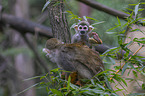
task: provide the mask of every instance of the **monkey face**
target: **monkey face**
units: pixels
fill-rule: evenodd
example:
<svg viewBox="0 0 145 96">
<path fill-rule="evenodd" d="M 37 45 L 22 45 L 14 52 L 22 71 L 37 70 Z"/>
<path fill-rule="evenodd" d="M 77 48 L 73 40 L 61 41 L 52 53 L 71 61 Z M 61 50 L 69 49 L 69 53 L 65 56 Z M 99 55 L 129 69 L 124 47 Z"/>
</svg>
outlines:
<svg viewBox="0 0 145 96">
<path fill-rule="evenodd" d="M 88 26 L 86 25 L 79 25 L 78 30 L 78 31 L 80 35 L 86 35 L 88 32 Z"/>
</svg>

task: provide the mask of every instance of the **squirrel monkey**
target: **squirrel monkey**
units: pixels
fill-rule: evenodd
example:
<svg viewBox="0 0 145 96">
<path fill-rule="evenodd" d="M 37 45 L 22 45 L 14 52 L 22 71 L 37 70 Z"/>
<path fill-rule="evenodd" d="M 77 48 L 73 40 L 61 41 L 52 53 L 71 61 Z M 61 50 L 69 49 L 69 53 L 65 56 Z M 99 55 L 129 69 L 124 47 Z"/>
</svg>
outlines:
<svg viewBox="0 0 145 96">
<path fill-rule="evenodd" d="M 95 51 L 89 48 L 84 46 L 77 43 L 69 44 L 62 44 L 59 40 L 55 38 L 50 38 L 52 39 L 47 40 L 46 44 L 46 48 L 43 49 L 47 54 L 52 62 L 55 62 L 58 66 L 59 67 L 64 70 L 72 72 L 77 72 L 78 75 L 76 76 L 80 79 L 90 79 L 95 75 L 103 71 L 104 67 L 104 66 L 100 57 L 98 53 L 98 52 Z M 86 33 L 80 32 L 84 34 Z"/>
<path fill-rule="evenodd" d="M 76 33 L 77 34 L 73 35 L 71 42 L 74 43 L 81 43 L 89 46 L 89 47 L 93 45 L 91 44 L 102 44 L 102 40 L 101 40 L 96 32 L 92 32 L 92 30 L 95 28 L 91 26 L 90 25 L 87 21 L 81 21 L 78 23 L 79 24 L 74 26 Z M 93 38 L 89 38 L 92 37 L 93 36 Z"/>
</svg>

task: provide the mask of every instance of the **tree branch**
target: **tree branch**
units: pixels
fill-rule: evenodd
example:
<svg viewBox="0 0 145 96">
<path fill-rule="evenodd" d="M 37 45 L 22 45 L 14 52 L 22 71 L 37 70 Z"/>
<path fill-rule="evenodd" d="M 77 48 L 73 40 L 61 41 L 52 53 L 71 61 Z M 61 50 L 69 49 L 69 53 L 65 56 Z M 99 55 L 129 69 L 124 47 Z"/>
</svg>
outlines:
<svg viewBox="0 0 145 96">
<path fill-rule="evenodd" d="M 16 16 L 11 15 L 3 13 L 4 14 L 0 14 L 2 17 L 0 20 L 0 25 L 3 25 L 1 26 L 0 27 L 1 27 L 5 25 L 8 25 L 12 28 L 16 30 L 22 34 L 25 35 L 25 33 L 28 33 L 35 34 L 36 31 L 39 35 L 44 36 L 48 38 L 52 38 L 53 37 L 52 33 L 51 28 L 41 25 L 25 19 L 16 17 Z M 100 51 L 100 49 L 98 48 L 95 49 L 102 53 L 107 49 Z M 101 46 L 101 50 L 103 48 L 107 48 L 105 46 Z"/>
<path fill-rule="evenodd" d="M 76 0 L 83 3 L 91 7 L 99 10 L 107 13 L 116 17 L 118 16 L 118 17 L 122 19 L 126 19 L 126 17 L 130 16 L 130 15 L 120 11 L 116 10 L 112 8 L 110 8 L 95 1 L 91 0 Z"/>
<path fill-rule="evenodd" d="M 18 31 L 22 33 L 23 33 L 23 34 L 28 32 L 29 33 L 35 34 L 35 32 L 37 32 L 42 36 L 49 37 L 47 38 L 52 38 L 53 37 L 52 33 L 51 28 L 41 25 L 25 19 L 16 17 L 16 16 L 11 15 L 3 13 L 2 15 L 1 13 L 2 18 L 1 16 L 0 22 L 1 22 L 6 25 L 8 24 L 11 28 L 13 28 Z"/>
<path fill-rule="evenodd" d="M 49 70 L 49 69 L 46 62 L 44 62 L 46 61 L 42 59 L 38 53 L 36 49 L 36 48 L 33 47 L 33 46 L 26 36 L 27 35 L 23 35 L 22 33 L 22 36 L 25 41 L 29 47 L 33 52 L 34 53 L 36 58 L 41 65 L 42 65 L 46 72 L 50 71 Z"/>
</svg>

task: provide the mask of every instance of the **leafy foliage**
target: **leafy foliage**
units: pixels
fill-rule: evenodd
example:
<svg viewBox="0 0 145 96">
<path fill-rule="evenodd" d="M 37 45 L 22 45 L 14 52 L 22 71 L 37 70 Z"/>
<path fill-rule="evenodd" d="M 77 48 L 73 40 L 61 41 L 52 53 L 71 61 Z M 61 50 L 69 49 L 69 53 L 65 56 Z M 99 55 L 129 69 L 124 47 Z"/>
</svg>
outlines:
<svg viewBox="0 0 145 96">
<path fill-rule="evenodd" d="M 110 89 L 104 86 L 105 82 L 101 82 L 101 81 L 98 82 L 93 79 L 89 80 L 86 81 L 91 83 L 85 85 L 85 86 L 80 87 L 71 83 L 71 79 L 69 76 L 68 80 L 65 80 L 61 79 L 61 72 L 67 72 L 65 71 L 59 70 L 59 68 L 55 68 L 57 69 L 50 70 L 52 71 L 48 73 L 44 76 L 42 76 L 41 75 L 40 80 L 42 80 L 42 82 L 40 82 L 40 86 L 42 86 L 46 87 L 46 90 L 48 94 L 48 96 L 67 96 L 65 95 L 72 96 L 90 96 L 95 95 L 110 96 L 111 94 L 117 96 L 114 91 L 113 92 L 110 86 Z M 100 75 L 103 74 L 105 74 L 107 79 L 108 71 L 114 71 L 112 70 L 107 70 L 99 74 L 97 74 L 97 76 L 92 77 L 95 78 Z M 107 81 L 108 83 L 108 80 Z"/>
</svg>

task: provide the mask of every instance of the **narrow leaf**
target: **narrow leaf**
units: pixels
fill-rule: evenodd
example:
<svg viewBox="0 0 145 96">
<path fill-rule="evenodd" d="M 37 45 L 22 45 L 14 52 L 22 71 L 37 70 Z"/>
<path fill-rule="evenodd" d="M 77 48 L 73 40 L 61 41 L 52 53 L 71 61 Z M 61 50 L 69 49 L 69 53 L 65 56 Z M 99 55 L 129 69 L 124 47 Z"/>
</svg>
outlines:
<svg viewBox="0 0 145 96">
<path fill-rule="evenodd" d="M 116 32 L 105 32 L 108 34 L 119 34 Z"/>
<path fill-rule="evenodd" d="M 130 93 L 132 94 L 127 94 L 127 96 L 141 96 L 145 95 L 145 93 Z"/>
<path fill-rule="evenodd" d="M 71 90 L 70 89 L 70 86 L 71 78 L 69 75 L 67 86 L 67 91 Z"/>
<path fill-rule="evenodd" d="M 42 10 L 43 13 L 44 11 L 51 1 L 52 0 L 48 0 L 45 4 Z"/>
<path fill-rule="evenodd" d="M 34 77 L 29 78 L 22 80 L 24 81 L 31 80 L 42 77 L 43 76 L 36 76 Z"/>
<path fill-rule="evenodd" d="M 121 27 L 121 23 L 119 18 L 117 17 L 118 22 Z"/>
<path fill-rule="evenodd" d="M 123 75 L 128 65 L 128 63 L 126 63 L 123 68 L 122 70 L 122 74 L 120 75 Z"/>
<path fill-rule="evenodd" d="M 22 93 L 34 87 L 40 83 L 37 83 L 29 87 L 18 93 L 17 94 L 17 95 Z"/>
<path fill-rule="evenodd" d="M 50 89 L 55 95 L 53 96 L 57 95 L 58 96 L 63 96 L 63 94 L 61 93 L 62 92 L 55 89 Z"/>
<path fill-rule="evenodd" d="M 105 22 L 106 21 L 100 21 L 102 22 L 98 22 L 90 25 L 95 25 L 100 24 Z"/>
<path fill-rule="evenodd" d="M 86 16 L 83 16 L 84 20 L 87 21 L 87 20 Z"/>
<path fill-rule="evenodd" d="M 136 5 L 135 8 L 134 13 L 135 11 L 135 17 L 136 17 L 138 13 L 139 5 L 140 3 Z"/>
</svg>

